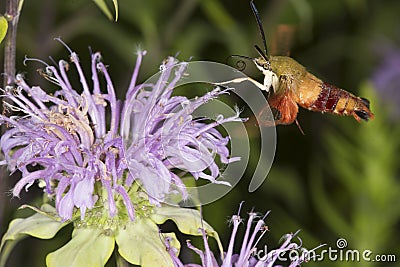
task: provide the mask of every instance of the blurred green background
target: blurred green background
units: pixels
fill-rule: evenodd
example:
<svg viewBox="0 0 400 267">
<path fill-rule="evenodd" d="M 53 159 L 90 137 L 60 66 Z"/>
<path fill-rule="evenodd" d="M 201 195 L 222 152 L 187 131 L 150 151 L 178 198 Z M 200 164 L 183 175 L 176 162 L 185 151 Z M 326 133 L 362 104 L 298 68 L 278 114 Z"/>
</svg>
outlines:
<svg viewBox="0 0 400 267">
<path fill-rule="evenodd" d="M 400 28 L 400 1 L 358 0 L 256 0 L 255 3 L 261 15 L 270 47 L 274 30 L 280 24 L 291 24 L 297 26 L 291 50 L 291 56 L 307 67 L 309 71 L 326 81 L 370 100 L 375 121 L 359 124 L 354 119 L 300 110 L 298 119 L 306 135 L 301 134 L 296 125 L 277 127 L 277 146 L 274 164 L 264 184 L 254 194 L 247 191 L 250 176 L 257 157 L 253 157 L 246 176 L 229 194 L 215 203 L 203 207 L 204 218 L 219 232 L 226 247 L 230 234 L 229 217 L 236 212 L 241 201 L 245 201 L 242 214 L 253 209 L 260 212 L 272 211 L 266 220 L 270 230 L 266 239 L 269 247 L 276 247 L 281 235 L 301 229 L 300 236 L 305 247 L 310 249 L 324 243 L 335 250 L 337 238 L 345 238 L 348 243 L 348 249 L 371 250 L 374 254 L 394 254 L 400 262 L 400 123 Z M 17 71 L 25 73 L 30 84 L 40 84 L 44 81 L 36 72 L 35 64 L 22 65 L 25 55 L 46 60 L 51 55 L 55 60 L 68 57 L 67 50 L 52 38 L 60 37 L 80 56 L 81 62 L 89 62 L 89 49 L 102 52 L 104 62 L 108 65 L 119 97 L 124 96 L 135 61 L 135 52 L 138 46 L 148 51 L 139 76 L 143 81 L 156 72 L 161 61 L 169 55 L 177 55 L 180 60 L 207 60 L 225 63 L 228 56 L 235 54 L 258 56 L 253 46 L 262 42 L 248 0 L 183 0 L 179 1 L 139 0 L 119 1 L 119 21 L 115 22 L 108 20 L 92 1 L 76 0 L 25 1 L 18 28 L 17 55 Z M 61 245 L 70 234 L 71 228 L 60 231 L 55 241 L 46 241 L 30 239 L 18 244 L 11 256 L 9 266 L 23 266 L 35 259 L 33 266 L 43 266 L 45 255 Z M 29 201 L 35 201 L 33 193 L 23 194 L 21 200 L 11 198 L 4 193 L 16 182 L 11 179 L 6 188 L 2 188 L 2 209 L 0 234 L 4 233 L 18 206 Z M 399 266 L 395 263 L 326 261 L 322 262 L 310 262 L 303 266 Z M 263 77 L 258 72 L 245 73 L 261 81 Z M 256 133 L 252 141 L 257 152 L 257 137 Z"/>
</svg>

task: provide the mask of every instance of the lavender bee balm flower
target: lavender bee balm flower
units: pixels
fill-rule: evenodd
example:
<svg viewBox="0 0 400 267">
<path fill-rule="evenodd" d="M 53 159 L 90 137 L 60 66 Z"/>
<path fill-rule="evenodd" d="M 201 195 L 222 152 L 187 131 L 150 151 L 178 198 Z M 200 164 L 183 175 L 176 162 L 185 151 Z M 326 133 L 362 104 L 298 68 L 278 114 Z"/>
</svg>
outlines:
<svg viewBox="0 0 400 267">
<path fill-rule="evenodd" d="M 42 88 L 28 85 L 20 74 L 16 77 L 18 88 L 4 91 L 4 96 L 11 100 L 14 104 L 6 104 L 12 111 L 16 111 L 21 115 L 9 117 L 0 116 L 1 122 L 11 126 L 1 139 L 1 147 L 4 152 L 7 163 L 11 171 L 21 170 L 22 178 L 13 189 L 13 195 L 18 196 L 23 188 L 28 189 L 37 179 L 43 179 L 45 183 L 45 192 L 51 196 L 55 195 L 57 212 L 64 220 L 71 219 L 75 208 L 79 208 L 82 220 L 87 210 L 91 210 L 99 199 L 106 199 L 110 217 L 117 214 L 116 199 L 121 197 L 131 219 L 134 220 L 134 209 L 128 191 L 135 181 L 140 181 L 149 195 L 151 204 L 159 204 L 171 190 L 171 185 L 175 185 L 186 198 L 186 190 L 180 179 L 171 169 L 177 167 L 190 173 L 196 178 L 204 178 L 216 183 L 219 170 L 212 156 L 218 153 L 223 163 L 231 162 L 226 146 L 229 140 L 213 128 L 219 124 L 229 121 L 240 120 L 237 116 L 209 124 L 192 119 L 191 112 L 204 103 L 224 92 L 217 88 L 207 94 L 192 101 L 182 96 L 171 96 L 176 82 L 182 77 L 186 67 L 185 63 L 177 65 L 175 58 L 170 58 L 162 66 L 163 71 L 156 84 L 135 84 L 144 52 L 138 52 L 138 57 L 132 80 L 124 101 L 117 100 L 112 82 L 105 65 L 100 60 L 100 53 L 92 54 L 92 89 L 84 75 L 76 53 L 71 51 L 70 58 L 80 77 L 81 88 L 72 88 L 66 71 L 71 67 L 65 60 L 60 60 L 58 67 L 47 65 L 43 75 L 61 88 L 52 95 L 47 93 Z M 100 76 L 104 77 L 106 84 L 106 93 L 100 87 Z M 125 136 L 129 145 L 124 149 L 121 135 Z M 111 119 L 106 121 L 106 109 L 111 110 Z M 97 189 L 94 184 L 99 184 L 107 193 Z M 28 166 L 41 166 L 32 172 Z M 205 173 L 208 168 L 210 174 Z"/>
<path fill-rule="evenodd" d="M 204 95 L 191 100 L 183 96 L 172 96 L 175 87 L 185 74 L 187 63 L 180 63 L 172 56 L 161 65 L 159 75 L 154 79 L 142 84 L 137 84 L 139 70 L 145 51 L 139 51 L 131 82 L 123 101 L 117 99 L 112 81 L 99 53 L 91 54 L 91 81 L 85 76 L 77 55 L 60 40 L 70 52 L 70 62 L 61 59 L 56 67 L 40 61 L 46 66 L 40 74 L 59 88 L 52 94 L 37 86 L 29 86 L 21 74 L 16 77 L 16 88 L 2 89 L 5 107 L 13 112 L 12 116 L 0 115 L 0 123 L 7 126 L 7 131 L 1 136 L 0 145 L 6 159 L 0 164 L 7 165 L 11 172 L 18 171 L 23 175 L 11 192 L 18 198 L 22 190 L 27 189 L 39 180 L 50 200 L 51 205 L 45 204 L 40 208 L 30 207 L 38 213 L 29 218 L 13 220 L 1 243 L 0 252 L 6 241 L 16 240 L 17 235 L 26 234 L 41 238 L 52 238 L 65 224 L 74 222 L 74 231 L 71 241 L 46 257 L 47 266 L 103 266 L 110 256 L 116 243 L 121 256 L 131 263 L 146 266 L 173 266 L 172 259 L 165 248 L 165 242 L 160 236 L 158 225 L 172 218 L 181 231 L 188 234 L 201 235 L 196 229 L 206 226 L 208 232 L 218 240 L 217 234 L 201 217 L 199 211 L 161 205 L 169 195 L 178 193 L 184 201 L 188 196 L 187 189 L 176 171 L 188 173 L 196 179 L 202 178 L 214 183 L 226 183 L 218 179 L 220 172 L 215 156 L 223 163 L 229 163 L 239 158 L 230 158 L 228 146 L 229 136 L 224 137 L 215 127 L 226 122 L 241 121 L 238 111 L 234 116 L 226 118 L 220 115 L 213 122 L 195 117 L 192 111 L 227 91 L 216 88 Z M 78 87 L 73 87 L 67 74 L 76 70 L 80 81 Z M 179 243 L 173 233 L 165 233 L 175 250 L 179 254 Z"/>
</svg>

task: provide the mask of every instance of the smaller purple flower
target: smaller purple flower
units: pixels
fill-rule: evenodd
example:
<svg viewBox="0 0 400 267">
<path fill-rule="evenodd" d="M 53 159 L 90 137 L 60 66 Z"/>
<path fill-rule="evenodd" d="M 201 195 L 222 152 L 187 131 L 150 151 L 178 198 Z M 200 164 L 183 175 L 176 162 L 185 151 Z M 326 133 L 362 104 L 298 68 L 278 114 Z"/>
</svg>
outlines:
<svg viewBox="0 0 400 267">
<path fill-rule="evenodd" d="M 400 109 L 398 104 L 400 100 L 400 90 L 397 89 L 400 87 L 400 48 L 393 47 L 386 44 L 386 48 L 381 51 L 383 47 L 380 47 L 380 57 L 382 60 L 380 64 L 376 67 L 374 72 L 372 76 L 372 81 L 380 96 L 389 106 L 394 117 L 399 118 L 400 114 Z"/>
<path fill-rule="evenodd" d="M 201 265 L 195 264 L 183 264 L 170 244 L 168 239 L 166 239 L 166 246 L 173 260 L 176 267 L 231 267 L 235 266 L 248 267 L 278 267 L 283 266 L 276 263 L 279 260 L 285 259 L 289 261 L 286 266 L 291 267 L 299 266 L 304 262 L 310 259 L 314 255 L 313 251 L 323 245 L 319 246 L 310 252 L 302 247 L 301 241 L 298 237 L 298 243 L 293 240 L 299 233 L 289 234 L 282 237 L 282 243 L 279 248 L 268 251 L 262 251 L 257 249 L 257 244 L 268 230 L 264 220 L 268 213 L 262 219 L 258 219 L 258 214 L 251 212 L 247 221 L 245 234 L 242 240 L 237 240 L 237 234 L 239 226 L 243 221 L 240 215 L 234 215 L 231 220 L 233 228 L 227 251 L 223 253 L 224 255 L 220 261 L 216 259 L 208 244 L 207 233 L 203 229 L 199 229 L 202 233 L 204 245 L 204 251 L 201 250 L 191 245 L 190 241 L 187 241 L 187 246 L 199 255 L 202 263 Z M 239 254 L 233 254 L 235 244 L 241 247 Z M 255 226 L 252 230 L 252 226 L 255 222 Z M 298 257 L 293 257 L 294 254 Z M 289 256 L 291 253 L 292 257 Z"/>
</svg>

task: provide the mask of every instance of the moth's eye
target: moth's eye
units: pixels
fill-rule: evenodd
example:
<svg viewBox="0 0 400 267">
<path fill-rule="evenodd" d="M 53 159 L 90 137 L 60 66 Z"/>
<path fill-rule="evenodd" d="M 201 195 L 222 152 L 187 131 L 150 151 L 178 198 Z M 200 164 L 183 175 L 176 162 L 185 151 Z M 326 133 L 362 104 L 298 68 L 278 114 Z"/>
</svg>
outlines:
<svg viewBox="0 0 400 267">
<path fill-rule="evenodd" d="M 266 70 L 270 70 L 270 64 L 266 63 L 265 63 L 261 66 Z"/>
</svg>

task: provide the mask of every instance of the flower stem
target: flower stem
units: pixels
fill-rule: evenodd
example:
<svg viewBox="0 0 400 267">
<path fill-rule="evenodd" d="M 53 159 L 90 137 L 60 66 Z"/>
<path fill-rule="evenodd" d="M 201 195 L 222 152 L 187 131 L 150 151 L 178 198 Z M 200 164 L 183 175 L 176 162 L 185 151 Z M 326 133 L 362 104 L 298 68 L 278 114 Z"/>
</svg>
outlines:
<svg viewBox="0 0 400 267">
<path fill-rule="evenodd" d="M 15 81 L 16 63 L 16 44 L 17 28 L 19 17 L 19 12 L 21 9 L 23 0 L 6 0 L 6 6 L 5 17 L 9 22 L 7 34 L 5 38 L 4 63 L 4 69 L 2 73 L 4 73 L 3 89 L 8 91 L 9 86 L 13 86 Z M 3 198 L 7 196 L 5 194 L 1 194 L 0 199 L 0 215 L 3 215 L 5 211 L 5 207 L 4 203 L 7 203 Z M 7 184 L 7 179 L 0 179 L 0 188 L 3 189 L 10 187 Z M 7 177 L 7 172 L 6 168 L 0 168 L 0 177 Z M 2 99 L 3 103 L 2 110 L 3 114 L 6 114 L 5 103 L 9 101 L 6 97 Z M 5 130 L 4 123 L 0 129 L 0 136 Z M 2 221 L 0 224 L 0 228 L 2 228 Z M 6 190 L 0 190 L 3 192 Z"/>
<path fill-rule="evenodd" d="M 15 80 L 15 76 L 16 68 L 15 69 L 16 61 L 16 47 L 17 27 L 19 19 L 20 4 L 20 0 L 7 0 L 6 4 L 6 8 L 5 17 L 9 22 L 8 31 L 5 40 L 4 63 L 4 69 L 5 79 L 3 83 L 5 89 L 8 86 L 13 85 Z"/>
</svg>

